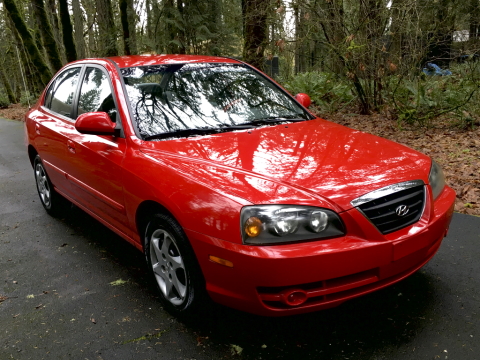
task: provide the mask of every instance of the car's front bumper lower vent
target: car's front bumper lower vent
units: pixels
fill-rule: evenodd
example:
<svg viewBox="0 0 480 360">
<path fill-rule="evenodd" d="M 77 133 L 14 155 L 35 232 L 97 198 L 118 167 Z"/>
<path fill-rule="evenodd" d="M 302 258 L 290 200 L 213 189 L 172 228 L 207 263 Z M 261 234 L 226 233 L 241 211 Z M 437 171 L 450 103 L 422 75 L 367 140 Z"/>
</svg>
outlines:
<svg viewBox="0 0 480 360">
<path fill-rule="evenodd" d="M 352 201 L 351 204 L 361 211 L 377 228 L 383 234 L 387 234 L 401 229 L 418 221 L 422 215 L 425 204 L 425 183 L 421 180 L 414 180 L 388 186 L 374 191 L 358 198 Z"/>
</svg>

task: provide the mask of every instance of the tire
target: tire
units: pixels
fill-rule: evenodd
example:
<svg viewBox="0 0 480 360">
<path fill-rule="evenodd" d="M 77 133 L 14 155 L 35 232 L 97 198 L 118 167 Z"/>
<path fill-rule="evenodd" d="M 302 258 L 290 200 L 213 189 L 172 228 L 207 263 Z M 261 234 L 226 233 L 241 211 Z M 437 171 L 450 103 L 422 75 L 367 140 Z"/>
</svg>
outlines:
<svg viewBox="0 0 480 360">
<path fill-rule="evenodd" d="M 49 178 L 39 155 L 37 155 L 34 160 L 34 173 L 37 189 L 38 194 L 42 205 L 49 215 L 58 216 L 64 213 L 65 210 L 67 209 L 68 201 L 56 192 Z"/>
<path fill-rule="evenodd" d="M 160 300 L 164 308 L 173 315 L 177 317 L 183 317 L 193 315 L 196 309 L 206 304 L 207 298 L 204 279 L 193 250 L 182 228 L 170 215 L 160 213 L 153 215 L 147 226 L 145 236 L 145 254 L 148 267 L 160 293 Z"/>
</svg>

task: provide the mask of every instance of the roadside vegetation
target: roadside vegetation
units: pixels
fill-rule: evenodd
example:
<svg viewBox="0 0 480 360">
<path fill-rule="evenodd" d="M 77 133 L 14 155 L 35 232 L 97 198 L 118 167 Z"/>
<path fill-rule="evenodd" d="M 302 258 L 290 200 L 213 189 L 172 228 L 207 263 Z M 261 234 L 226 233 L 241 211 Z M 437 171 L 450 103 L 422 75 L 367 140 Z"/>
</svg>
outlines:
<svg viewBox="0 0 480 360">
<path fill-rule="evenodd" d="M 51 77 L 67 62 L 82 58 L 137 54 L 198 54 L 236 57 L 263 70 L 294 94 L 301 92 L 309 94 L 313 100 L 312 110 L 321 116 L 348 126 L 392 139 L 430 155 L 443 166 L 450 184 L 457 192 L 456 211 L 480 215 L 479 159 L 480 93 L 480 0 L 439 0 L 435 1 L 377 0 L 145 0 L 0 0 L 0 116 L 21 120 L 26 108 L 34 102 Z"/>
</svg>

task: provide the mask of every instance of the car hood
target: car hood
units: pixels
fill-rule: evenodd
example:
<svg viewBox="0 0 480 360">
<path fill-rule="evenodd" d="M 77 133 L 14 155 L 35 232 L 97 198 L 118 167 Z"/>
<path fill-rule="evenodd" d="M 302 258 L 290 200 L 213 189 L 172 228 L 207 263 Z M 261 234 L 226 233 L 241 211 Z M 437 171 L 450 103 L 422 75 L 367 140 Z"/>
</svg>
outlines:
<svg viewBox="0 0 480 360">
<path fill-rule="evenodd" d="M 155 160 L 213 188 L 221 189 L 252 203 L 300 203 L 331 207 L 338 211 L 352 208 L 350 202 L 354 199 L 376 189 L 403 181 L 420 179 L 427 183 L 431 161 L 429 157 L 397 143 L 320 119 L 279 125 L 198 137 L 159 141 L 143 142 L 141 151 Z"/>
</svg>

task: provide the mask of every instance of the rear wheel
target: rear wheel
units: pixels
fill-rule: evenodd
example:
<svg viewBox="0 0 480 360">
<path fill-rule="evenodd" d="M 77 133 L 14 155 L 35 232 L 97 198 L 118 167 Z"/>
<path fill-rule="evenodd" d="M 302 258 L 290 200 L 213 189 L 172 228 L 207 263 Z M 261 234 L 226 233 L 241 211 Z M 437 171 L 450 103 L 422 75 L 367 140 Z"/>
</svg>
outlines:
<svg viewBox="0 0 480 360">
<path fill-rule="evenodd" d="M 206 297 L 205 284 L 200 268 L 187 238 L 179 224 L 170 216 L 166 214 L 160 213 L 153 216 L 147 226 L 145 238 L 145 253 L 147 262 L 160 293 L 160 299 L 165 309 L 176 316 L 189 315 L 204 302 Z"/>
<path fill-rule="evenodd" d="M 39 155 L 37 155 L 34 160 L 34 173 L 38 194 L 42 204 L 45 210 L 51 215 L 59 215 L 67 208 L 68 201 L 56 192 L 47 174 L 43 164 Z"/>
</svg>

